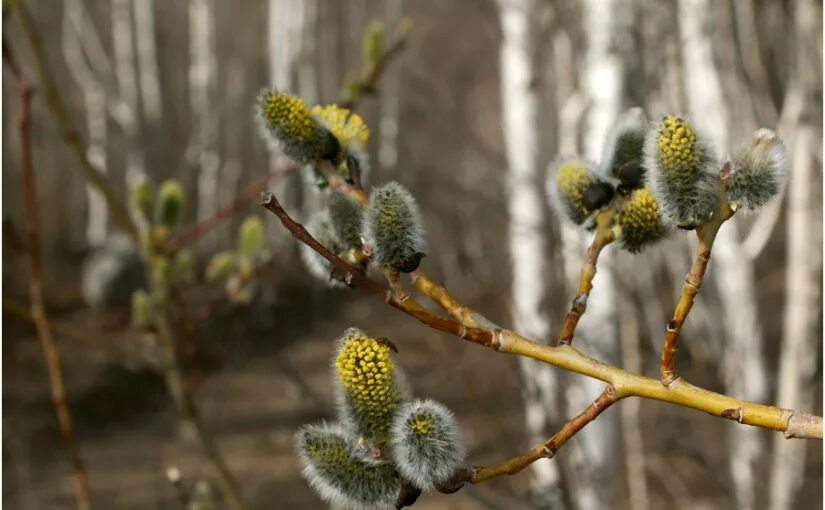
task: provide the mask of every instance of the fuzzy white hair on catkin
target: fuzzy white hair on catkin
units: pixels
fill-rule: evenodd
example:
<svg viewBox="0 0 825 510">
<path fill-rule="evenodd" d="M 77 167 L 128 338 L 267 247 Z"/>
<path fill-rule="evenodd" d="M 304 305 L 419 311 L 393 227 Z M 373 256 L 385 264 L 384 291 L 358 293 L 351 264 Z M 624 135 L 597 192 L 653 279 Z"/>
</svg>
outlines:
<svg viewBox="0 0 825 510">
<path fill-rule="evenodd" d="M 395 417 L 391 435 L 391 446 L 396 464 L 400 474 L 421 490 L 432 490 L 434 486 L 447 481 L 463 463 L 466 453 L 460 429 L 452 412 L 443 405 L 433 400 L 418 400 L 404 405 Z M 410 430 L 410 422 L 416 417 L 426 417 L 429 424 L 428 433 L 423 437 Z"/>
<path fill-rule="evenodd" d="M 699 151 L 697 166 L 695 175 L 679 177 L 668 176 L 662 168 L 659 161 L 659 149 L 657 143 L 659 128 L 658 124 L 649 130 L 644 145 L 644 154 L 645 180 L 659 204 L 663 222 L 668 226 L 698 225 L 707 221 L 717 207 L 719 200 L 719 180 L 720 166 L 714 152 L 704 137 L 691 126 L 696 138 L 696 146 Z"/>
<path fill-rule="evenodd" d="M 346 510 L 382 510 L 394 507 L 400 492 L 401 482 L 395 469 L 390 463 L 373 459 L 358 448 L 358 438 L 342 424 L 322 424 L 306 425 L 295 434 L 296 453 L 302 466 L 302 474 L 309 484 L 324 501 Z M 349 465 L 339 472 L 332 472 L 333 466 L 323 466 L 306 451 L 310 439 L 326 442 L 326 446 L 341 447 Z M 362 476 L 366 471 L 369 476 Z"/>
</svg>

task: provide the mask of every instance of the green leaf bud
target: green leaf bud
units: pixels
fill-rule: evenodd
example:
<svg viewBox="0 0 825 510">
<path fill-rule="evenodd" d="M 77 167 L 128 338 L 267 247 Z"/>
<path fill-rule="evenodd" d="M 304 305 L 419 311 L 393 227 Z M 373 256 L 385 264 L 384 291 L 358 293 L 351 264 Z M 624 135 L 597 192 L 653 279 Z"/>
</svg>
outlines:
<svg viewBox="0 0 825 510">
<path fill-rule="evenodd" d="M 233 274 L 237 272 L 238 268 L 237 259 L 235 253 L 228 251 L 222 251 L 213 255 L 208 264 L 205 271 L 205 278 L 209 283 L 228 278 Z"/>
<path fill-rule="evenodd" d="M 251 215 L 244 220 L 239 228 L 237 245 L 239 254 L 247 260 L 254 261 L 258 259 L 262 253 L 264 246 L 264 229 L 262 221 L 259 216 Z"/>
<path fill-rule="evenodd" d="M 373 20 L 368 26 L 364 34 L 363 47 L 363 55 L 364 61 L 370 65 L 375 65 L 379 60 L 383 52 L 384 44 L 384 24 L 377 20 Z"/>
<path fill-rule="evenodd" d="M 147 219 L 151 217 L 151 214 L 153 202 L 153 195 L 151 185 L 145 180 L 141 180 L 133 185 L 130 190 L 130 201 L 132 208 Z"/>
<path fill-rule="evenodd" d="M 195 279 L 195 260 L 194 255 L 190 249 L 182 249 L 175 254 L 172 260 L 170 268 L 170 277 L 172 282 L 177 283 L 192 283 Z"/>
<path fill-rule="evenodd" d="M 131 302 L 131 319 L 133 327 L 140 329 L 144 329 L 150 326 L 153 320 L 154 311 L 151 296 L 144 290 L 140 289 L 133 292 Z"/>
<path fill-rule="evenodd" d="M 155 222 L 160 225 L 169 230 L 174 230 L 179 224 L 182 218 L 184 203 L 184 193 L 181 185 L 176 179 L 169 179 L 162 184 L 158 193 L 158 197 L 155 210 Z"/>
</svg>

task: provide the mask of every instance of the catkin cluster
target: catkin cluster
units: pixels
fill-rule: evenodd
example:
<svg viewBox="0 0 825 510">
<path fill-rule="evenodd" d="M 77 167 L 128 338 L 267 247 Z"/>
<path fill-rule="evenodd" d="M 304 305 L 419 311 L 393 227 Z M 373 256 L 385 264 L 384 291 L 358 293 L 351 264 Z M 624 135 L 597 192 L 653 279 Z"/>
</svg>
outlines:
<svg viewBox="0 0 825 510">
<path fill-rule="evenodd" d="M 610 225 L 621 248 L 636 253 L 661 239 L 674 227 L 690 229 L 703 225 L 725 204 L 734 209 L 755 210 L 777 193 L 786 175 L 786 158 L 784 145 L 772 131 L 763 128 L 756 132 L 751 144 L 738 150 L 731 159 L 730 176 L 724 180 L 720 174 L 721 166 L 710 146 L 686 119 L 673 115 L 666 115 L 659 124 L 651 126 L 640 108 L 632 108 L 621 115 L 607 136 L 601 163 L 596 166 L 577 159 L 559 159 L 550 166 L 547 187 L 551 208 L 575 224 L 590 229 L 594 228 L 599 213 L 609 214 Z"/>
<path fill-rule="evenodd" d="M 306 425 L 296 434 L 296 447 L 305 478 L 324 500 L 349 509 L 393 507 L 402 495 L 402 488 L 410 487 L 419 492 L 448 481 L 462 464 L 465 452 L 459 428 L 452 413 L 443 405 L 431 400 L 411 400 L 403 375 L 393 357 L 393 348 L 388 340 L 372 337 L 357 329 L 349 328 L 337 342 L 332 365 L 338 416 L 336 424 Z"/>
</svg>

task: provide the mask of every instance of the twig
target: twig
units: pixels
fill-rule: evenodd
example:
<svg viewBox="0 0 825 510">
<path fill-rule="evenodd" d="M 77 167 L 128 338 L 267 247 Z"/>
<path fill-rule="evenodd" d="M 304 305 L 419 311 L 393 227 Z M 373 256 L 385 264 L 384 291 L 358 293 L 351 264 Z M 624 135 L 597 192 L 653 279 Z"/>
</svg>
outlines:
<svg viewBox="0 0 825 510">
<path fill-rule="evenodd" d="M 406 44 L 412 25 L 411 20 L 403 19 L 396 28 L 392 43 L 383 51 L 381 55 L 375 63 L 367 67 L 363 75 L 355 84 L 355 92 L 353 96 L 347 99 L 343 99 L 338 103 L 342 107 L 352 111 L 365 96 L 374 94 L 376 89 L 376 85 L 382 74 L 395 56 L 400 53 Z"/>
<path fill-rule="evenodd" d="M 196 242 L 225 220 L 229 218 L 242 206 L 259 195 L 266 187 L 271 182 L 287 175 L 298 168 L 294 165 L 290 164 L 253 180 L 228 203 L 222 206 L 210 216 L 200 221 L 186 230 L 167 241 L 161 250 L 167 254 L 173 254 L 183 248 Z"/>
<path fill-rule="evenodd" d="M 559 337 L 557 345 L 567 345 L 572 343 L 576 328 L 579 320 L 586 310 L 586 303 L 593 286 L 592 282 L 596 274 L 598 258 L 603 248 L 615 240 L 615 236 L 612 229 L 613 211 L 608 209 L 597 216 L 597 231 L 586 253 L 585 262 L 581 270 L 578 292 L 572 303 L 570 311 L 566 315 Z"/>
<path fill-rule="evenodd" d="M 33 165 L 30 122 L 31 100 L 34 90 L 18 73 L 21 83 L 21 94 L 20 99 L 21 109 L 19 125 L 21 152 L 21 173 L 27 242 L 28 281 L 31 310 L 30 314 L 33 320 L 41 346 L 49 378 L 51 398 L 57 416 L 59 431 L 67 449 L 70 462 L 72 466 L 75 499 L 77 508 L 81 510 L 89 510 L 91 506 L 87 479 L 79 447 L 76 439 L 70 411 L 67 404 L 60 357 L 43 303 L 42 274 L 38 230 L 36 184 Z M 11 56 L 6 46 L 6 55 Z"/>
<path fill-rule="evenodd" d="M 205 428 L 191 394 L 188 390 L 183 375 L 172 329 L 165 315 L 158 313 L 155 317 L 154 322 L 157 333 L 156 337 L 165 352 L 164 372 L 168 388 L 182 420 L 192 428 L 199 446 L 216 473 L 218 482 L 230 508 L 234 510 L 244 510 L 245 506 L 242 501 L 237 483 L 223 458 L 215 441 Z"/>
<path fill-rule="evenodd" d="M 78 132 L 73 125 L 58 93 L 55 81 L 48 68 L 41 41 L 24 0 L 17 0 L 15 4 L 22 28 L 28 41 L 31 54 L 37 70 L 41 88 L 48 108 L 52 115 L 58 127 L 62 138 L 69 147 L 79 166 L 85 180 L 102 195 L 116 223 L 133 237 L 137 238 L 137 229 L 125 205 L 116 195 L 104 176 L 91 164 L 87 157 Z"/>
<path fill-rule="evenodd" d="M 746 424 L 779 431 L 793 429 L 794 437 L 823 438 L 822 418 L 796 411 L 742 401 L 694 386 L 683 380 L 674 381 L 670 386 L 665 386 L 659 381 L 600 362 L 585 355 L 570 345 L 554 347 L 528 339 L 507 329 L 467 326 L 428 311 L 411 298 L 399 303 L 387 288 L 367 278 L 362 271 L 332 254 L 284 211 L 273 194 L 265 192 L 262 196 L 262 205 L 278 216 L 284 226 L 298 240 L 306 244 L 322 256 L 341 272 L 349 285 L 360 287 L 394 307 L 410 315 L 428 326 L 500 352 L 528 357 L 611 384 L 620 398 L 634 396 L 666 402 L 734 420 Z"/>
<path fill-rule="evenodd" d="M 720 175 L 720 181 L 722 190 L 720 204 L 717 210 L 708 222 L 696 228 L 697 244 L 693 265 L 690 271 L 686 276 L 680 299 L 675 310 L 672 318 L 667 324 L 665 340 L 660 365 L 660 375 L 662 384 L 669 387 L 678 377 L 675 366 L 675 358 L 678 345 L 679 334 L 686 319 L 691 310 L 696 296 L 700 290 L 710 257 L 713 244 L 719 229 L 723 223 L 732 217 L 735 211 L 731 208 L 725 197 L 724 189 L 726 188 L 730 173 L 730 166 L 727 162 Z"/>
<path fill-rule="evenodd" d="M 566 442 L 597 417 L 605 410 L 621 398 L 612 386 L 608 385 L 596 400 L 581 413 L 566 423 L 559 431 L 546 441 L 515 457 L 495 466 L 473 468 L 473 475 L 469 482 L 475 484 L 483 482 L 498 476 L 515 474 L 534 462 L 543 458 L 552 459 L 556 453 Z"/>
</svg>

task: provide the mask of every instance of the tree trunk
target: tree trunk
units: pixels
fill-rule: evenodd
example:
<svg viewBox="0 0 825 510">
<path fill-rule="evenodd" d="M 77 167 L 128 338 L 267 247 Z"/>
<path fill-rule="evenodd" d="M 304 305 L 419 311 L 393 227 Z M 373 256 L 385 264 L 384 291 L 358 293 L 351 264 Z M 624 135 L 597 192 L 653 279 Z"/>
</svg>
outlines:
<svg viewBox="0 0 825 510">
<path fill-rule="evenodd" d="M 509 170 L 508 210 L 509 216 L 509 243 L 512 267 L 512 289 L 514 328 L 527 336 L 542 341 L 550 338 L 551 328 L 542 303 L 545 292 L 544 278 L 547 273 L 545 247 L 546 220 L 541 173 L 538 162 L 538 92 L 535 86 L 533 57 L 536 43 L 536 2 L 532 0 L 502 0 L 499 4 L 503 37 L 500 50 L 500 73 L 504 139 Z M 548 427 L 552 410 L 556 408 L 557 376 L 550 368 L 522 357 L 521 362 L 526 419 L 529 441 L 533 444 L 543 441 L 551 434 Z M 531 465 L 534 504 L 536 508 L 562 508 L 563 502 L 560 486 L 560 471 L 555 461 L 541 461 Z"/>
</svg>

